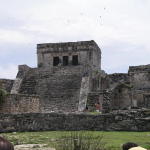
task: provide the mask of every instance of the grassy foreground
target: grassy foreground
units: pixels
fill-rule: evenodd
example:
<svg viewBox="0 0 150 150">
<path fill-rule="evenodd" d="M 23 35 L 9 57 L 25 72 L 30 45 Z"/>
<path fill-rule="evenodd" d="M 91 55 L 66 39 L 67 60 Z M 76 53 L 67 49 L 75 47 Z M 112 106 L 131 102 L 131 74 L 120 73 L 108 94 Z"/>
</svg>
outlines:
<svg viewBox="0 0 150 150">
<path fill-rule="evenodd" d="M 150 150 L 150 132 L 110 132 L 92 131 L 80 131 L 88 134 L 88 133 L 92 135 L 94 137 L 99 136 L 103 136 L 102 140 L 105 144 L 106 142 L 106 148 L 109 150 L 118 150 L 122 149 L 120 148 L 123 143 L 130 142 L 134 142 Z M 66 136 L 70 134 L 70 132 L 62 131 L 50 131 L 46 132 L 26 132 L 18 133 L 20 132 L 14 133 L 10 133 L 0 134 L 0 136 L 4 136 L 16 145 L 21 144 L 48 144 L 48 146 L 52 147 L 63 137 L 61 136 Z"/>
</svg>

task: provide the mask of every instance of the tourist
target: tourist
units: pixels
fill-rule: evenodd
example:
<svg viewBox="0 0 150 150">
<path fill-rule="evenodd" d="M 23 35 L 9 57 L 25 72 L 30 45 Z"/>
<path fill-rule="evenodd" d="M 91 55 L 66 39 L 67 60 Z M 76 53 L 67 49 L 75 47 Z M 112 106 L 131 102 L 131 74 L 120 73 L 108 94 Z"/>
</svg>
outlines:
<svg viewBox="0 0 150 150">
<path fill-rule="evenodd" d="M 96 112 L 100 112 L 101 106 L 100 108 L 100 103 L 98 102 L 96 103 L 95 104 Z"/>
<path fill-rule="evenodd" d="M 2 137 L 0 137 L 0 150 L 14 150 L 14 148 L 13 144 L 12 144 L 7 140 Z"/>
<path fill-rule="evenodd" d="M 138 146 L 136 147 L 131 148 L 128 150 L 148 150 L 142 147 Z"/>
<path fill-rule="evenodd" d="M 147 150 L 143 148 L 139 146 L 138 145 L 138 144 L 130 142 L 126 143 L 122 145 L 122 150 Z"/>
<path fill-rule="evenodd" d="M 138 145 L 135 143 L 129 142 L 122 145 L 122 150 L 128 150 L 133 147 L 137 147 Z"/>
</svg>

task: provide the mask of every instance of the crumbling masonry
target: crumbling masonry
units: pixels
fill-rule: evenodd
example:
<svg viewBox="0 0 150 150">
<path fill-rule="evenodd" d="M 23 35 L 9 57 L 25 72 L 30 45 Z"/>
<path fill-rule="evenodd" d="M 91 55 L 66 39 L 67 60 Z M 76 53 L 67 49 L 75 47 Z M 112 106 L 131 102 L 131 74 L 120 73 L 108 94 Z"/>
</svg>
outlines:
<svg viewBox="0 0 150 150">
<path fill-rule="evenodd" d="M 129 67 L 129 70 L 127 74 L 120 73 L 112 74 L 106 74 L 101 68 L 101 51 L 97 44 L 93 41 L 83 41 L 79 42 L 55 43 L 38 44 L 37 47 L 38 68 L 31 68 L 26 65 L 19 65 L 19 70 L 15 80 L 0 79 L 0 88 L 4 89 L 9 93 L 6 98 L 4 102 L 0 104 L 0 112 L 5 113 L 16 113 L 39 112 L 73 112 L 84 111 L 87 107 L 89 111 L 95 111 L 95 103 L 100 103 L 102 111 L 107 113 L 113 110 L 123 109 L 142 108 L 150 108 L 150 65 Z"/>
</svg>

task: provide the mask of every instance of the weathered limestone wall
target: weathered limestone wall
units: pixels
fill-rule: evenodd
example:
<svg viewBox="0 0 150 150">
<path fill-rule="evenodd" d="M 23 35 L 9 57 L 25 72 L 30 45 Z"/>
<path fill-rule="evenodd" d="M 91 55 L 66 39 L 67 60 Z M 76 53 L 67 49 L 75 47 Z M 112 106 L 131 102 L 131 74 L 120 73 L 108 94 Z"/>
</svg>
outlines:
<svg viewBox="0 0 150 150">
<path fill-rule="evenodd" d="M 12 87 L 14 82 L 14 80 L 4 79 L 0 79 L 0 88 L 4 89 L 5 90 L 9 93 L 10 93 Z"/>
<path fill-rule="evenodd" d="M 34 95 L 38 95 L 37 92 L 36 88 L 38 79 L 39 77 L 39 73 L 37 68 L 32 68 L 28 70 L 24 76 L 22 76 L 21 80 L 21 84 L 19 86 L 18 93 L 23 94 Z"/>
<path fill-rule="evenodd" d="M 94 92 L 90 92 L 88 95 L 87 105 L 88 109 L 88 111 L 92 111 L 90 112 L 96 111 L 95 104 L 99 102 L 102 110 L 103 97 L 103 93 Z"/>
<path fill-rule="evenodd" d="M 132 101 L 130 102 L 132 102 L 131 106 L 133 107 L 146 108 L 150 108 L 150 91 L 143 90 L 145 91 L 140 90 L 136 90 L 132 92 Z"/>
<path fill-rule="evenodd" d="M 23 78 L 24 78 L 27 73 L 31 68 L 29 66 L 25 65 L 20 65 L 18 66 L 18 70 L 19 70 L 15 80 L 12 87 L 11 92 L 11 94 L 18 94 L 20 87 L 22 83 Z"/>
<path fill-rule="evenodd" d="M 73 75 L 53 75 L 49 76 L 46 78 L 40 78 L 38 82 L 37 90 L 39 91 L 43 104 L 43 112 L 47 112 L 54 111 L 58 112 L 63 111 L 68 112 L 77 111 L 78 109 L 79 98 L 80 92 L 80 86 L 82 77 L 81 76 L 76 74 L 71 74 Z"/>
<path fill-rule="evenodd" d="M 134 89 L 137 90 L 145 90 L 150 89 L 150 65 L 145 65 L 143 66 L 135 66 L 129 67 L 129 74 L 131 83 L 134 85 Z"/>
<path fill-rule="evenodd" d="M 149 96 L 150 90 L 150 65 L 146 65 L 144 66 L 133 66 L 129 68 L 128 74 L 112 74 L 108 75 L 107 80 L 109 87 L 108 89 L 112 90 L 111 105 L 112 109 L 128 109 L 136 107 L 141 108 L 149 108 L 150 106 L 150 100 Z"/>
<path fill-rule="evenodd" d="M 39 96 L 41 100 L 41 109 L 43 112 L 47 112 L 56 111 L 56 112 L 63 111 L 76 111 L 78 110 L 79 96 L 81 83 L 82 75 L 80 71 L 80 66 L 76 66 L 72 68 L 68 67 L 57 67 L 51 70 L 48 70 L 48 68 L 34 68 L 29 70 L 24 78 L 23 78 L 19 91 L 20 94 L 26 94 L 33 95 L 31 94 L 39 95 Z"/>
<path fill-rule="evenodd" d="M 36 112 L 40 112 L 40 101 L 38 96 L 32 95 L 33 96 L 23 95 L 9 94 L 5 99 L 3 103 L 0 104 L 0 113 L 27 113 Z"/>
<path fill-rule="evenodd" d="M 107 72 L 106 74 L 104 70 L 101 70 L 100 73 L 100 89 L 103 90 L 110 88 L 109 87 L 109 83 L 110 85 L 109 80 L 110 80 L 108 74 L 107 76 Z"/>
<path fill-rule="evenodd" d="M 123 85 L 121 85 L 117 87 L 113 90 L 113 93 L 111 99 L 112 97 L 111 104 L 112 109 L 130 109 L 132 105 L 132 96 L 131 89 L 128 87 L 122 84 Z"/>
<path fill-rule="evenodd" d="M 40 113 L 18 114 L 0 114 L 0 132 L 4 132 L 29 131 L 40 131 L 61 130 L 83 130 L 112 131 L 149 131 L 150 129 L 150 119 L 149 117 L 150 111 L 133 111 L 129 112 L 121 112 L 108 114 L 100 115 L 80 114 L 69 114 L 47 113 Z"/>
<path fill-rule="evenodd" d="M 53 57 L 59 57 L 60 61 L 59 65 L 62 66 L 63 66 L 63 56 L 68 56 L 69 60 L 69 66 L 72 66 L 72 56 L 74 55 L 78 55 L 79 66 L 80 65 L 84 66 L 83 67 L 88 69 L 89 68 L 92 66 L 94 68 L 100 69 L 101 67 L 101 51 L 97 44 L 93 41 L 80 41 L 82 42 L 77 42 L 59 43 L 52 43 L 38 44 L 37 46 L 38 62 L 38 66 L 41 67 L 46 67 L 53 68 Z"/>
<path fill-rule="evenodd" d="M 114 74 L 109 74 L 107 80 L 108 78 L 109 84 L 109 88 L 112 89 L 116 88 L 118 85 L 122 83 L 124 83 L 128 82 L 126 83 L 130 82 L 130 79 L 128 74 L 122 73 L 116 73 Z"/>
<path fill-rule="evenodd" d="M 107 74 L 102 75 L 101 80 L 101 96 L 103 100 L 102 101 L 101 99 L 102 103 L 107 103 L 102 105 L 106 105 L 102 107 L 107 107 L 108 104 L 110 110 L 119 109 L 129 109 L 127 108 L 131 105 L 131 101 L 130 90 L 131 90 L 130 86 L 130 78 L 128 74 L 122 73 L 114 73 L 116 74 L 111 74 L 105 75 Z"/>
</svg>

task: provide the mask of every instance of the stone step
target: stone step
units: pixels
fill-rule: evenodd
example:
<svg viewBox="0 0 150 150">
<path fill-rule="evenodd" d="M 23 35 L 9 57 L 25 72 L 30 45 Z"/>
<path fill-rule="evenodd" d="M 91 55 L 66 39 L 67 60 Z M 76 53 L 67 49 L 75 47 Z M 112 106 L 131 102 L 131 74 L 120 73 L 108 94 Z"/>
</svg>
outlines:
<svg viewBox="0 0 150 150">
<path fill-rule="evenodd" d="M 80 75 L 70 75 L 54 74 L 50 74 L 47 72 L 42 72 L 40 73 L 29 71 L 25 78 L 23 79 L 19 92 L 23 94 L 36 94 L 40 96 L 42 98 L 40 98 L 43 103 L 41 107 L 46 111 L 60 110 L 65 111 L 73 111 L 77 110 L 78 102 L 79 101 L 78 97 L 80 90 L 82 76 Z"/>
</svg>

